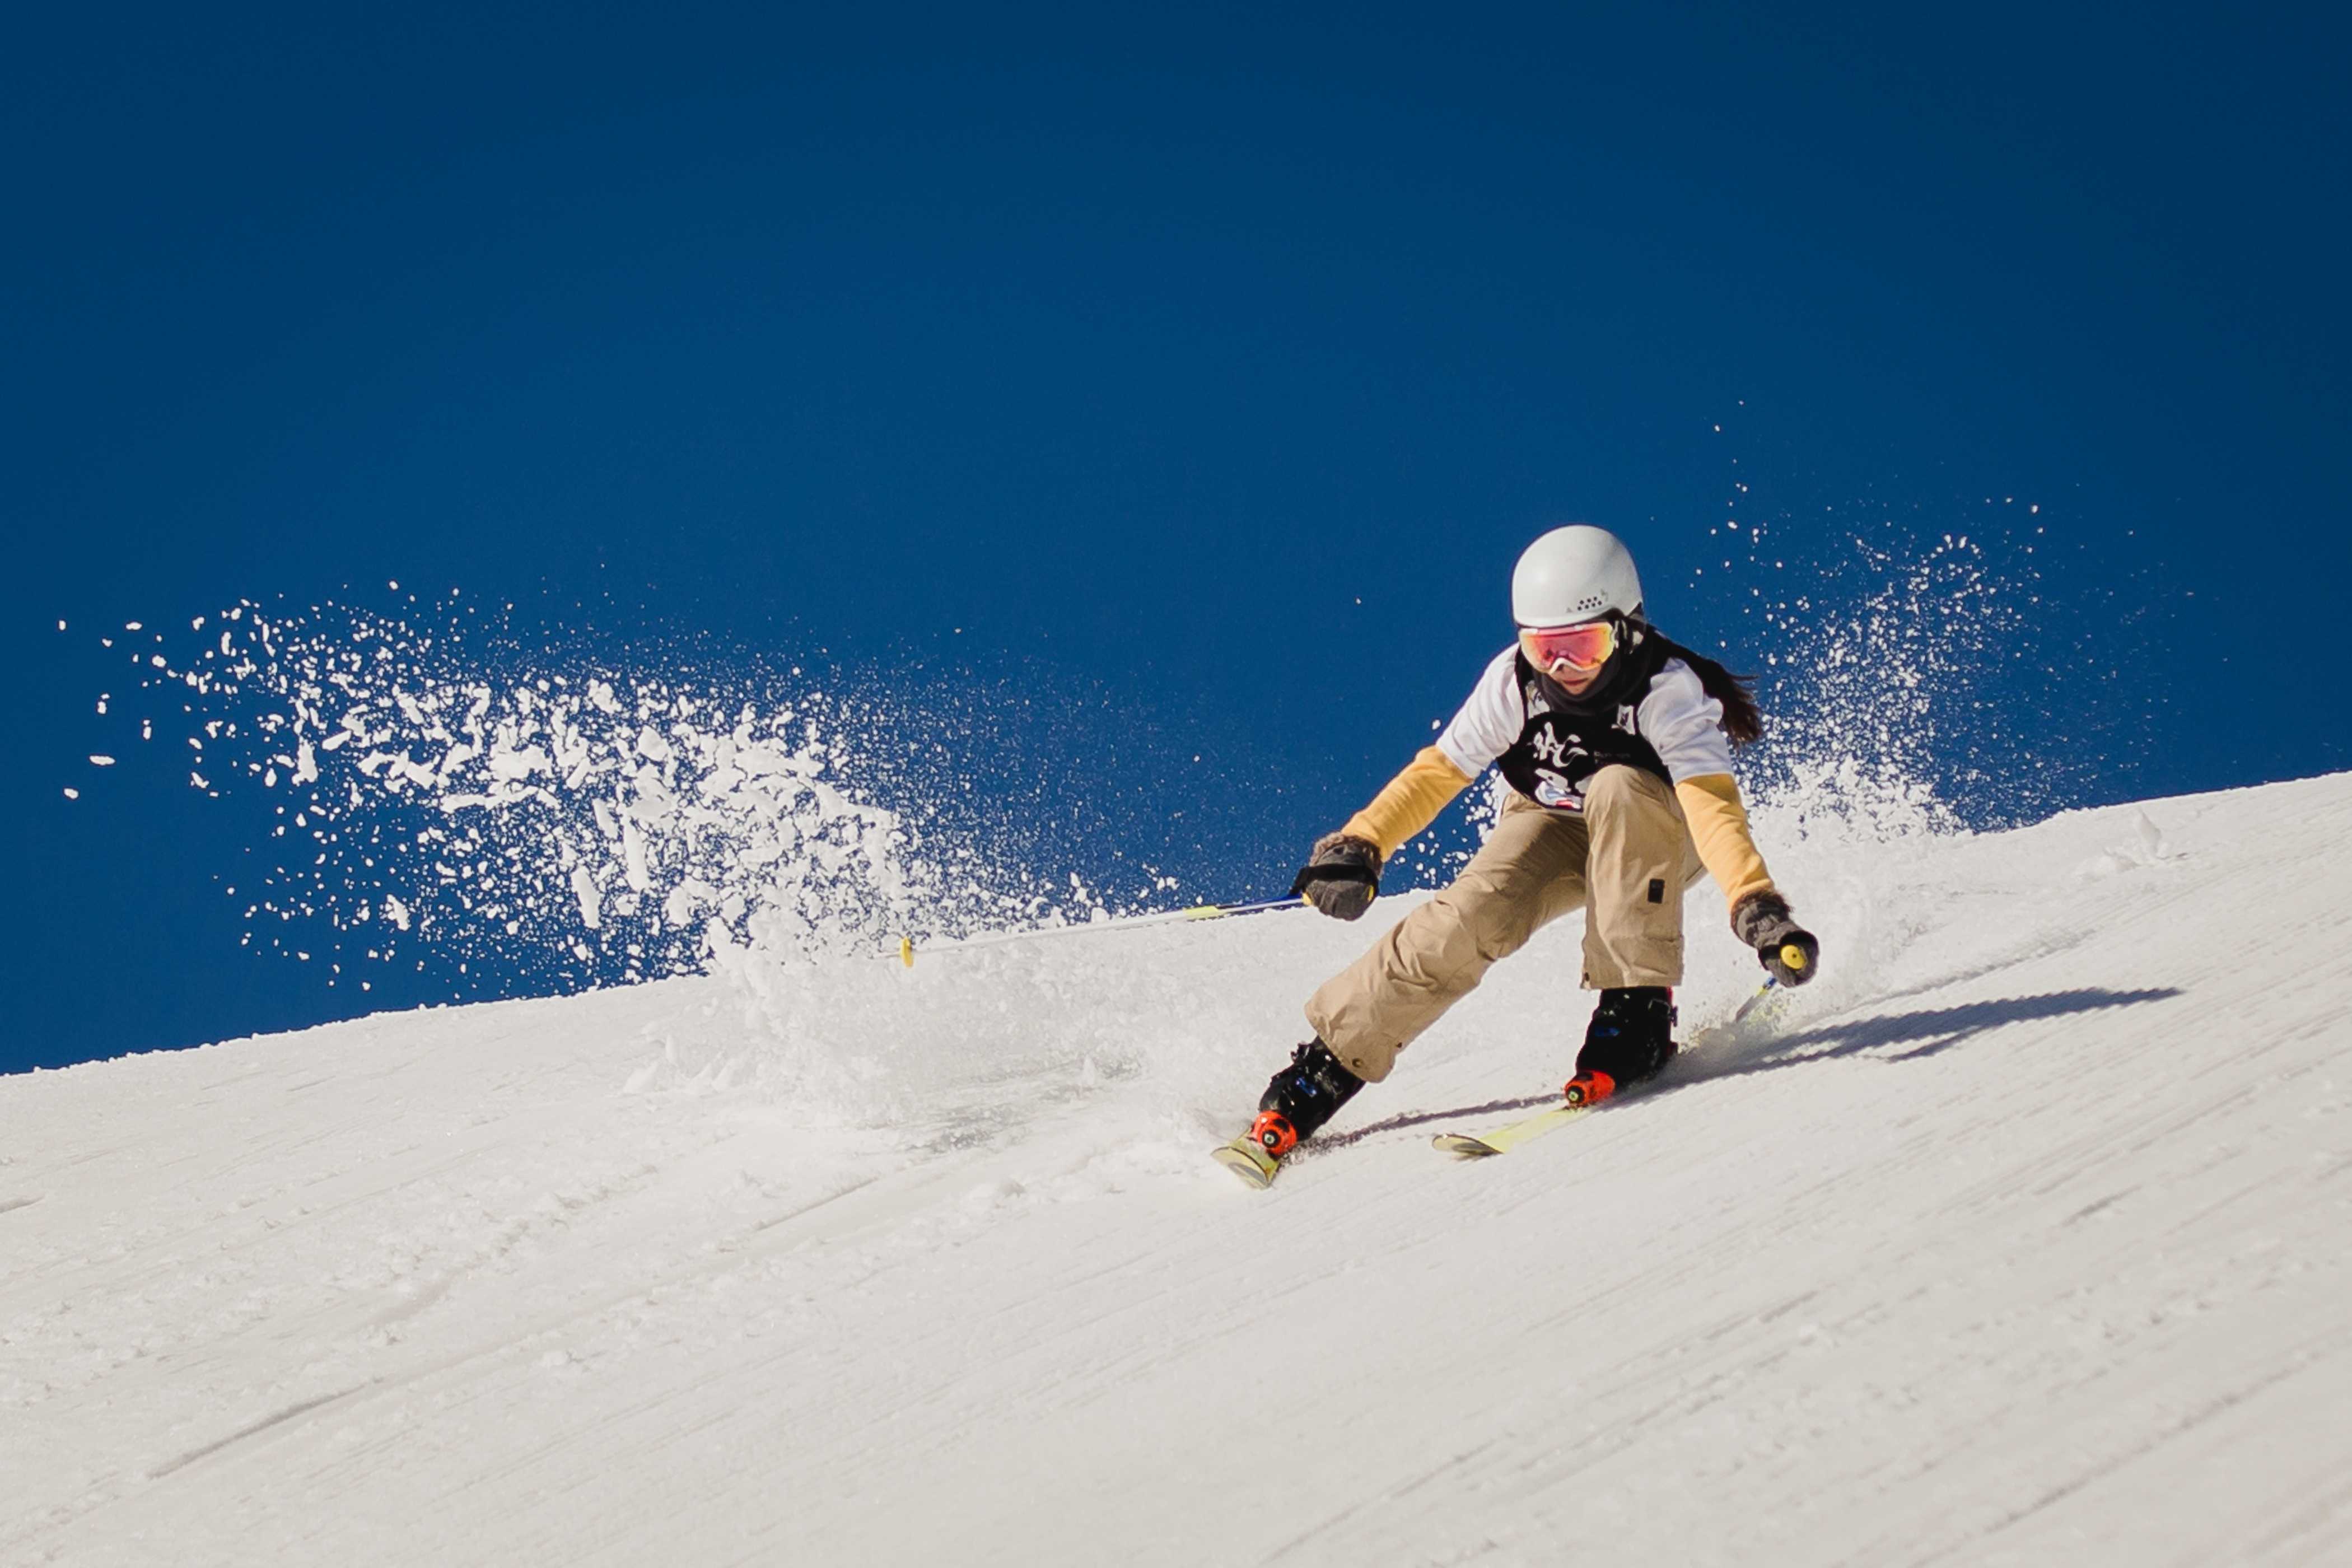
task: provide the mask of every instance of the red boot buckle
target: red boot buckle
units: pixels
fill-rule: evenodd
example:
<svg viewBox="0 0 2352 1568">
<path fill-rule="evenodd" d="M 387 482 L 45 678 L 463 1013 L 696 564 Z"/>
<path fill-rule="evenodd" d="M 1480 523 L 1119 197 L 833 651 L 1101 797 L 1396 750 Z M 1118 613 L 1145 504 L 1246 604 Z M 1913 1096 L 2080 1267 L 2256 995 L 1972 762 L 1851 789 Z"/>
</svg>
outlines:
<svg viewBox="0 0 2352 1568">
<path fill-rule="evenodd" d="M 1565 1086 L 1564 1092 L 1568 1104 L 1572 1107 L 1596 1104 L 1612 1096 L 1616 1089 L 1615 1080 L 1608 1074 L 1595 1070 L 1577 1073 Z"/>
<path fill-rule="evenodd" d="M 1286 1155 L 1297 1145 L 1297 1136 L 1293 1125 L 1279 1111 L 1266 1110 L 1260 1113 L 1250 1131 L 1250 1137 L 1272 1157 L 1278 1160 Z"/>
</svg>

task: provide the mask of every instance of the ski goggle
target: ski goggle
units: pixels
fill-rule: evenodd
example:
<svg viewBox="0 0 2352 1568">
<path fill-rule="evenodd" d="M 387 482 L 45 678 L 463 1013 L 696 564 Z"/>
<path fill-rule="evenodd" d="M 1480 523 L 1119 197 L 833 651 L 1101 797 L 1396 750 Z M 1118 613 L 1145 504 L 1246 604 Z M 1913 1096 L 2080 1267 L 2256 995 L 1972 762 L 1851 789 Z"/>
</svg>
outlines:
<svg viewBox="0 0 2352 1568">
<path fill-rule="evenodd" d="M 1549 675 L 1591 673 L 1605 663 L 1619 645 L 1614 621 L 1602 620 L 1551 628 L 1522 628 L 1519 634 L 1520 648 L 1537 669 Z"/>
</svg>

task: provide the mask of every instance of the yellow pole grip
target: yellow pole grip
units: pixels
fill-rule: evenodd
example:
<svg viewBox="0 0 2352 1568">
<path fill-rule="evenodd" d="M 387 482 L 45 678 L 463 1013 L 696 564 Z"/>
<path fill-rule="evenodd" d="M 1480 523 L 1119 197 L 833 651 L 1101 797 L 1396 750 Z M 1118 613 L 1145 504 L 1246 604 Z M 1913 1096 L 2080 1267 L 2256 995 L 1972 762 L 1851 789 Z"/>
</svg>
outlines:
<svg viewBox="0 0 2352 1568">
<path fill-rule="evenodd" d="M 1794 943 L 1783 944 L 1780 955 L 1781 963 L 1791 971 L 1801 972 L 1807 965 L 1806 954 L 1801 947 Z"/>
</svg>

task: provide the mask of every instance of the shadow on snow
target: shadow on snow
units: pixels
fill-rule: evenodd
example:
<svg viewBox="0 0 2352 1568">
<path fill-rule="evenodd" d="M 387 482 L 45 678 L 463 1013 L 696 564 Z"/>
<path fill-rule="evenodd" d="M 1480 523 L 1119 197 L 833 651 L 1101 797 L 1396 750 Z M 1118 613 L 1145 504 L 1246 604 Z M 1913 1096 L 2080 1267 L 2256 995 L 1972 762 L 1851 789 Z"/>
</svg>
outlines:
<svg viewBox="0 0 2352 1568">
<path fill-rule="evenodd" d="M 1895 1063 L 1932 1056 L 2005 1026 L 2163 1001 L 2182 994 L 2168 987 L 2123 992 L 2091 988 L 1863 1017 L 1762 1039 L 1747 1051 L 1684 1057 L 1656 1087 L 1661 1090 L 1900 1047 L 1874 1058 Z M 1383 1134 L 1431 1124 L 1532 1110 L 1559 1103 L 1558 1094 L 1542 1094 L 1442 1110 L 1404 1111 L 1339 1134 L 1316 1139 L 1316 1146 L 1327 1151 Z"/>
<path fill-rule="evenodd" d="M 2091 988 L 1966 1004 L 1949 1007 L 1861 1017 L 1766 1038 L 1743 1054 L 1735 1046 L 1731 1059 L 1676 1078 L 1691 1082 L 1738 1076 L 1898 1047 L 1909 1047 L 1883 1053 L 1874 1059 L 1900 1062 L 1935 1055 L 2005 1026 L 2162 1001 L 2182 994 L 2174 987 L 2122 992 Z"/>
</svg>

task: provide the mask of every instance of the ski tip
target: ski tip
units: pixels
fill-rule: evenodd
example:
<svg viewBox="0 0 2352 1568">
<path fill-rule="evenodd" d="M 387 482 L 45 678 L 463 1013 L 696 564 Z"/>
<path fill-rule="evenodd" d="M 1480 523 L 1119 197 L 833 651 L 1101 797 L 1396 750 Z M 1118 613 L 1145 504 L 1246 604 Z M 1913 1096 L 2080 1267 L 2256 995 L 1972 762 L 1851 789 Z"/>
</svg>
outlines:
<svg viewBox="0 0 2352 1568">
<path fill-rule="evenodd" d="M 1436 1135 L 1433 1140 L 1433 1146 L 1440 1151 L 1465 1158 L 1478 1158 L 1499 1154 L 1502 1151 L 1475 1137 L 1465 1134 L 1445 1133 Z"/>
<path fill-rule="evenodd" d="M 1210 1156 L 1252 1187 L 1262 1190 L 1269 1186 L 1278 1167 L 1276 1163 L 1246 1139 L 1237 1139 L 1233 1142 L 1212 1150 Z"/>
</svg>

